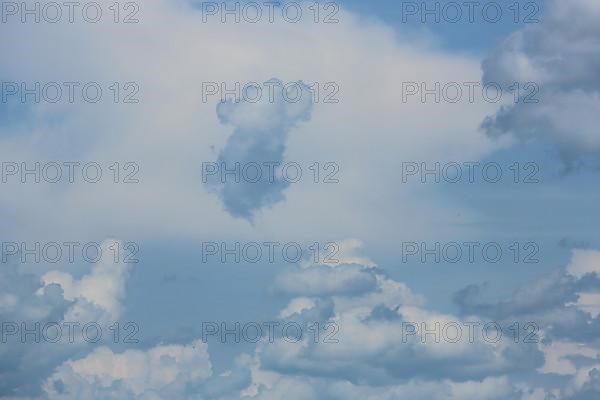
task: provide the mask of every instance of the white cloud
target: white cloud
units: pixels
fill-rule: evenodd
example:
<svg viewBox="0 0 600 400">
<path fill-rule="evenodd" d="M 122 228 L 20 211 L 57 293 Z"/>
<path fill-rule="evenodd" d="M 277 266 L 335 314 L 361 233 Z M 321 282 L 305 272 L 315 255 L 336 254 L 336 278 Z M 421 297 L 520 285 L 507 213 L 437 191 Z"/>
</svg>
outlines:
<svg viewBox="0 0 600 400">
<path fill-rule="evenodd" d="M 101 259 L 93 265 L 90 272 L 79 279 L 74 279 L 72 275 L 59 271 L 50 271 L 42 276 L 42 280 L 45 286 L 56 284 L 60 285 L 64 292 L 65 299 L 69 301 L 83 300 L 102 310 L 104 314 L 103 321 L 112 322 L 119 320 L 123 311 L 121 302 L 125 299 L 125 284 L 129 273 L 134 264 L 124 262 L 124 250 L 122 241 L 110 240 L 105 240 L 100 247 Z M 86 315 L 86 306 L 80 303 L 73 306 L 67 315 L 68 318 L 84 319 L 90 316 Z"/>
<path fill-rule="evenodd" d="M 84 358 L 72 361 L 67 361 L 56 370 L 43 386 L 49 399 L 76 399 L 91 400 L 99 398 L 112 399 L 142 399 L 163 398 L 170 393 L 181 397 L 187 385 L 198 383 L 212 376 L 212 368 L 207 351 L 207 345 L 198 340 L 188 345 L 160 345 L 146 351 L 128 350 L 122 353 L 116 353 L 105 347 L 96 349 Z"/>
<path fill-rule="evenodd" d="M 305 297 L 298 297 L 300 298 L 295 298 L 290 301 L 287 307 L 280 312 L 279 317 L 282 318 L 286 318 L 291 316 L 295 314 L 298 314 L 305 310 L 309 310 L 315 307 L 317 305 L 313 299 Z"/>
<path fill-rule="evenodd" d="M 570 357 L 583 356 L 590 359 L 594 359 L 600 356 L 600 350 L 599 350 L 587 345 L 567 342 L 556 341 L 542 347 L 545 355 L 545 362 L 544 367 L 540 368 L 540 372 L 545 373 L 553 373 L 563 375 L 574 375 L 577 371 L 577 367 L 570 359 Z"/>
<path fill-rule="evenodd" d="M 447 380 L 436 382 L 413 380 L 406 383 L 382 387 L 355 385 L 349 382 L 340 381 L 334 382 L 316 378 L 298 377 L 292 377 L 275 374 L 261 381 L 264 388 L 259 395 L 254 398 L 258 400 L 270 400 L 279 399 L 283 397 L 294 399 L 314 399 L 337 400 L 347 399 L 392 400 L 514 400 L 535 400 L 531 397 L 521 396 L 526 394 L 522 389 L 512 385 L 507 377 L 489 378 L 479 381 L 452 382 Z"/>
<path fill-rule="evenodd" d="M 423 300 L 402 283 L 391 279 L 375 268 L 353 264 L 341 264 L 334 266 L 314 266 L 295 269 L 293 273 L 283 273 L 277 281 L 280 286 L 298 296 L 279 315 L 292 321 L 314 322 L 315 316 L 321 324 L 335 323 L 334 341 L 315 341 L 309 334 L 296 344 L 281 338 L 272 343 L 263 342 L 256 348 L 263 370 L 289 375 L 312 377 L 319 376 L 336 381 L 349 381 L 357 385 L 389 386 L 398 381 L 422 380 L 435 382 L 445 378 L 457 381 L 474 380 L 500 376 L 518 370 L 533 369 L 542 365 L 543 356 L 535 344 L 516 343 L 505 337 L 501 341 L 485 340 L 482 330 L 487 322 L 477 317 L 462 319 L 452 315 L 427 310 L 422 306 Z M 358 273 L 373 277 L 375 284 L 356 289 L 346 278 Z M 457 398 L 468 397 L 468 385 Z M 410 333 L 407 324 L 415 325 L 416 333 Z M 319 304 L 309 298 L 316 295 L 323 302 Z M 437 335 L 426 334 L 424 329 L 436 331 Z M 472 332 L 468 326 L 470 322 L 477 323 Z M 321 313 L 315 312 L 318 305 L 324 306 Z M 453 328 L 445 329 L 450 325 L 459 326 L 460 332 Z M 333 303 L 333 308 L 329 310 L 327 300 Z M 446 341 L 444 334 L 452 338 Z"/>
<path fill-rule="evenodd" d="M 584 275 L 592 273 L 600 274 L 600 251 L 581 249 L 574 249 L 572 253 L 572 258 L 567 267 L 567 272 L 580 280 Z"/>
</svg>

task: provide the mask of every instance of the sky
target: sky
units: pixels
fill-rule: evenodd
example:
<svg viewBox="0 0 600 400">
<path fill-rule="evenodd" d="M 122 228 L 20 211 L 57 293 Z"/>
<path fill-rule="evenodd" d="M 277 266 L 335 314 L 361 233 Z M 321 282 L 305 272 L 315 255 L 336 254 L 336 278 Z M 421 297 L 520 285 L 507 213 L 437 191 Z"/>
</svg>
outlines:
<svg viewBox="0 0 600 400">
<path fill-rule="evenodd" d="M 200 0 L 58 3 L 29 1 L 0 3 L 0 358 L 0 398 L 15 400 L 125 399 L 264 400 L 276 399 L 596 400 L 600 393 L 600 225 L 598 177 L 600 89 L 600 4 L 596 0 L 464 2 L 460 1 L 204 2 Z"/>
</svg>

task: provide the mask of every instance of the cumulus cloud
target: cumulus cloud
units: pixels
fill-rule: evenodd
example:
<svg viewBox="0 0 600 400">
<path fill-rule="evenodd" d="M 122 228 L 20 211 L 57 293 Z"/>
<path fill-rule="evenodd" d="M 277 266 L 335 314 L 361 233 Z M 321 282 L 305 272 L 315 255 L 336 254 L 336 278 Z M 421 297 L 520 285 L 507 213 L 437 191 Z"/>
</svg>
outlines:
<svg viewBox="0 0 600 400">
<path fill-rule="evenodd" d="M 90 323 L 98 324 L 106 333 L 109 326 L 119 321 L 123 311 L 124 283 L 132 266 L 114 258 L 114 253 L 108 250 L 113 245 L 122 246 L 121 241 L 107 240 L 100 246 L 104 250 L 99 261 L 92 267 L 90 272 L 77 279 L 66 273 L 59 271 L 50 271 L 42 278 L 23 272 L 15 265 L 4 264 L 0 270 L 0 319 L 2 323 L 2 344 L 0 348 L 0 391 L 4 394 L 32 394 L 39 390 L 40 380 L 47 376 L 51 369 L 69 357 L 90 347 L 90 343 L 82 335 L 81 326 Z M 44 327 L 57 324 L 62 332 L 57 341 L 53 342 L 57 331 L 54 327 L 44 332 Z M 74 327 L 72 337 L 65 323 L 78 324 L 79 328 Z M 109 335 L 105 335 L 99 339 L 98 344 L 109 342 Z M 23 336 L 26 329 L 33 333 Z"/>
<path fill-rule="evenodd" d="M 597 72 L 600 68 L 600 29 L 597 22 L 600 17 L 600 6 L 596 0 L 577 0 L 566 2 L 558 0 L 550 0 L 546 7 L 546 13 L 539 24 L 532 24 L 510 35 L 483 63 L 484 83 L 497 82 L 507 91 L 517 82 L 522 86 L 529 82 L 538 84 L 539 92 L 535 96 L 537 103 L 520 102 L 516 104 L 503 106 L 496 114 L 486 119 L 482 126 L 487 134 L 494 137 L 510 134 L 523 141 L 536 140 L 547 141 L 557 146 L 563 160 L 567 163 L 567 167 L 572 167 L 585 160 L 587 156 L 597 156 L 600 152 L 600 139 L 597 116 L 600 109 L 600 81 Z"/>
<path fill-rule="evenodd" d="M 242 393 L 251 383 L 251 372 L 254 362 L 248 355 L 241 355 L 235 359 L 232 368 L 219 374 L 215 373 L 208 351 L 208 346 L 199 339 L 186 344 L 161 344 L 145 350 L 127 350 L 123 352 L 115 352 L 106 347 L 99 347 L 83 358 L 67 360 L 53 371 L 43 384 L 43 398 L 50 400 L 94 400 L 99 398 L 113 400 L 146 400 L 181 399 L 200 400 L 204 399 L 237 400 L 243 398 Z"/>
<path fill-rule="evenodd" d="M 534 322 L 541 328 L 548 339 L 567 339 L 587 341 L 597 338 L 600 333 L 600 319 L 597 312 L 600 305 L 597 301 L 600 290 L 600 251 L 575 249 L 569 265 L 544 276 L 514 291 L 510 298 L 493 302 L 485 301 L 483 296 L 487 285 L 471 285 L 455 293 L 454 300 L 463 315 L 475 315 L 486 316 L 498 321 L 514 320 L 524 322 Z"/>
<path fill-rule="evenodd" d="M 292 272 L 285 272 L 276 281 L 278 287 L 297 296 L 280 315 L 286 321 L 294 321 L 306 327 L 315 322 L 335 324 L 333 342 L 319 341 L 306 337 L 299 343 L 291 343 L 284 338 L 270 343 L 260 343 L 258 350 L 261 367 L 265 370 L 289 376 L 314 377 L 325 377 L 334 382 L 349 381 L 354 385 L 379 386 L 392 386 L 399 381 L 408 382 L 416 380 L 436 382 L 445 379 L 458 382 L 484 379 L 491 376 L 500 377 L 513 371 L 534 369 L 543 365 L 543 355 L 535 345 L 505 341 L 491 344 L 483 339 L 482 328 L 486 323 L 477 317 L 467 321 L 479 324 L 472 336 L 467 334 L 466 320 L 447 314 L 430 311 L 423 307 L 423 300 L 402 283 L 390 278 L 374 265 L 339 264 L 334 266 L 318 265 L 299 267 Z M 442 339 L 441 327 L 447 324 L 463 324 L 461 338 L 453 343 Z M 437 331 L 439 335 L 424 336 L 426 329 Z M 415 333 L 410 335 L 408 325 L 415 327 Z"/>
<path fill-rule="evenodd" d="M 136 186 L 72 185 L 6 186 L 0 199 L 6 210 L 5 231 L 15 235 L 61 231 L 94 233 L 107 229 L 132 232 L 141 237 L 175 234 L 188 239 L 205 233 L 208 225 L 220 234 L 236 232 L 247 224 L 231 222 L 220 210 L 250 220 L 270 205 L 282 205 L 263 221 L 266 232 L 314 235 L 316 223 L 339 232 L 361 232 L 384 243 L 398 243 L 398 235 L 423 236 L 449 215 L 447 201 L 411 197 L 412 186 L 395 185 L 401 160 L 469 161 L 478 159 L 495 146 L 475 132 L 479 121 L 489 112 L 489 104 L 400 104 L 402 81 L 478 81 L 478 60 L 462 55 L 452 55 L 405 41 L 390 28 L 367 21 L 342 9 L 339 24 L 328 26 L 311 24 L 255 25 L 251 31 L 241 24 L 202 24 L 199 12 L 182 3 L 155 1 L 143 5 L 144 18 L 134 29 L 114 24 L 49 26 L 44 24 L 12 26 L 3 30 L 5 52 L 22 56 L 3 59 L 0 72 L 14 80 L 73 80 L 73 71 L 85 71 L 82 80 L 135 79 L 141 86 L 142 101 L 134 107 L 76 105 L 60 106 L 64 119 L 55 121 L 56 108 L 45 105 L 31 107 L 36 117 L 18 125 L 18 130 L 1 125 L 0 156 L 26 160 L 62 156 L 101 160 L 108 166 L 117 159 L 139 161 L 145 178 Z M 273 378 L 255 381 L 257 395 L 263 398 L 457 399 L 506 399 L 539 396 L 537 389 L 517 387 L 502 374 L 540 366 L 540 354 L 528 346 L 477 344 L 399 343 L 401 322 L 460 320 L 454 316 L 425 309 L 423 299 L 404 284 L 385 275 L 364 258 L 352 253 L 334 266 L 320 265 L 300 269 L 276 282 L 293 298 L 279 316 L 284 320 L 336 322 L 340 329 L 337 344 L 261 344 L 256 355 L 263 364 L 253 374 Z M 236 391 L 248 386 L 248 366 L 242 359 L 232 372 L 207 378 L 208 361 L 203 350 L 196 358 L 182 345 L 158 345 L 150 349 L 119 352 L 102 347 L 88 357 L 61 351 L 50 363 L 46 352 L 3 347 L 2 396 L 25 392 L 59 365 L 45 388 L 50 396 L 173 398 L 237 398 Z M 81 278 L 58 272 L 45 275 L 43 284 L 33 277 L 9 276 L 0 309 L 9 316 L 18 309 L 40 318 L 64 318 L 64 314 L 109 319 L 123 314 L 126 267 L 106 263 Z M 213 182 L 222 204 L 215 202 L 197 185 L 199 162 L 215 159 L 208 149 L 213 145 L 221 149 L 217 160 L 243 162 L 290 158 L 310 164 L 317 160 L 336 160 L 352 185 L 337 185 L 326 192 L 303 186 L 282 202 L 287 183 L 230 186 Z M 214 109 L 201 103 L 199 92 L 203 80 L 254 80 L 274 74 L 288 80 L 337 81 L 345 97 L 337 106 L 313 108 L 311 104 L 226 102 Z M 597 71 L 597 64 L 572 62 L 567 72 L 581 92 L 564 90 L 558 73 L 540 73 L 526 65 L 518 80 L 536 80 L 563 96 L 543 112 L 555 115 L 555 120 L 513 109 L 526 133 L 537 137 L 551 131 L 558 140 L 566 129 L 563 113 L 596 109 L 596 93 L 583 87 L 582 80 Z M 594 278 L 559 275 L 538 287 L 540 294 L 559 289 L 547 308 L 578 321 L 589 321 L 588 312 L 570 289 L 580 294 L 595 287 Z M 589 1 L 553 3 L 562 31 L 594 37 Z M 597 149 L 588 114 L 580 118 L 578 142 L 562 145 L 565 152 Z M 508 111 L 505 123 L 500 113 L 486 125 L 489 135 L 502 135 L 515 126 Z M 104 361 L 134 366 L 149 374 L 144 376 L 132 371 L 106 369 Z M 563 41 L 583 44 L 573 58 L 587 56 L 595 41 L 576 42 L 570 37 Z M 581 24 L 565 24 L 561 12 L 577 9 Z M 533 310 L 545 301 L 536 295 L 531 305 L 519 299 L 518 310 Z M 489 80 L 514 69 L 495 71 L 491 61 L 484 68 Z M 70 59 L 55 51 L 55 43 L 66 43 L 64 50 L 78 56 Z M 468 306 L 487 315 L 486 305 L 477 300 Z M 97 141 L 80 140 L 82 132 L 103 138 Z M 63 143 L 77 143 L 75 151 L 63 153 Z M 31 52 L 21 52 L 23 39 L 31 43 Z M 548 25 L 539 25 L 542 34 L 552 34 Z M 48 216 L 46 203 L 52 203 L 56 212 Z M 552 129 L 534 130 L 537 122 Z M 563 46 L 547 54 L 564 54 Z M 113 2 L 100 1 L 107 9 Z M 168 374 L 156 377 L 163 368 Z"/>
<path fill-rule="evenodd" d="M 598 295 L 600 291 L 600 251 L 585 249 L 574 249 L 570 263 L 562 269 L 552 272 L 517 290 L 507 299 L 494 302 L 483 301 L 483 286 L 472 285 L 455 294 L 455 300 L 463 314 L 487 316 L 502 321 L 506 321 L 535 324 L 537 333 L 542 340 L 540 344 L 544 355 L 544 364 L 538 371 L 544 374 L 554 374 L 572 377 L 567 385 L 548 394 L 550 399 L 597 399 L 600 391 L 595 370 L 600 352 L 600 320 L 597 311 L 600 306 Z"/>
<path fill-rule="evenodd" d="M 2 342 L 0 346 L 0 394 L 17 394 L 16 390 L 27 392 L 36 390 L 41 376 L 46 373 L 48 365 L 61 362 L 65 349 L 57 349 L 58 345 L 46 346 L 43 351 L 32 348 L 30 343 L 25 343 L 21 338 L 21 330 L 24 326 L 30 330 L 34 330 L 36 323 L 44 324 L 63 320 L 65 314 L 71 303 L 64 298 L 62 289 L 57 285 L 49 285 L 44 287 L 36 276 L 21 272 L 16 266 L 8 264 L 2 264 L 0 270 L 0 319 L 2 331 Z M 35 340 L 34 335 L 29 335 L 28 340 Z M 17 333 L 10 335 L 10 333 L 16 329 Z M 13 324 L 13 329 L 9 328 Z"/>
<path fill-rule="evenodd" d="M 477 329 L 472 344 L 467 337 L 465 325 L 462 326 L 464 336 L 455 343 L 449 343 L 441 339 L 438 343 L 432 334 L 423 341 L 426 329 L 435 330 L 446 324 L 466 322 L 449 315 L 443 315 L 402 307 L 397 311 L 400 315 L 398 319 L 372 318 L 358 311 L 336 314 L 331 318 L 339 329 L 335 336 L 336 342 L 318 343 L 306 339 L 301 345 L 287 343 L 283 340 L 261 347 L 261 361 L 264 368 L 282 373 L 305 376 L 321 376 L 336 380 L 347 380 L 358 385 L 391 385 L 395 382 L 416 379 L 435 381 L 442 379 L 461 381 L 483 379 L 489 376 L 499 376 L 510 373 L 535 369 L 543 364 L 543 356 L 533 345 L 516 345 L 505 341 L 495 346 L 482 340 L 481 329 Z M 408 324 L 417 326 L 418 334 L 405 336 Z"/>
<path fill-rule="evenodd" d="M 158 344 L 146 350 L 129 349 L 119 352 L 108 347 L 113 337 L 109 327 L 124 315 L 125 283 L 133 266 L 114 258 L 114 246 L 122 247 L 121 241 L 107 240 L 101 244 L 102 257 L 87 273 L 78 278 L 61 271 L 50 271 L 41 278 L 21 272 L 15 265 L 7 264 L 0 271 L 0 316 L 3 342 L 0 348 L 0 393 L 3 398 L 25 400 L 71 400 L 88 399 L 135 400 L 190 399 L 240 399 L 239 393 L 251 384 L 249 357 L 239 356 L 231 369 L 219 375 L 214 374 L 208 351 L 208 346 L 199 339 L 186 344 Z M 49 323 L 61 325 L 67 322 L 82 325 L 90 322 L 98 324 L 105 333 L 95 344 L 85 340 L 80 330 L 74 328 L 73 341 L 64 326 L 61 340 L 53 343 L 43 338 L 37 340 L 31 333 L 22 341 L 22 322 L 30 331 L 37 323 L 41 327 Z M 19 332 L 9 335 L 7 323 L 17 323 Z M 54 330 L 48 335 L 53 337 Z"/>
<path fill-rule="evenodd" d="M 49 399 L 133 399 L 145 399 L 177 397 L 186 390 L 186 386 L 200 382 L 212 375 L 212 368 L 207 351 L 207 346 L 199 340 L 187 345 L 163 345 L 152 348 L 147 351 L 131 350 L 116 354 L 107 347 L 98 348 L 84 358 L 73 361 L 69 360 L 59 367 L 45 383 L 44 389 Z"/>
<path fill-rule="evenodd" d="M 281 170 L 286 148 L 286 143 L 291 129 L 300 122 L 307 121 L 310 117 L 312 106 L 312 94 L 309 87 L 301 82 L 285 86 L 281 80 L 271 79 L 262 86 L 246 86 L 242 99 L 222 101 L 217 107 L 218 119 L 224 124 L 231 124 L 236 128 L 217 158 L 218 173 L 208 175 L 207 184 L 218 193 L 226 210 L 233 216 L 251 220 L 253 215 L 262 208 L 271 206 L 284 199 L 283 192 L 296 177 L 296 170 L 288 179 L 287 172 Z M 237 171 L 237 176 L 226 171 Z"/>
<path fill-rule="evenodd" d="M 60 286 L 64 292 L 65 299 L 72 301 L 77 301 L 77 306 L 72 308 L 67 316 L 80 319 L 91 318 L 86 313 L 91 312 L 97 316 L 98 312 L 90 310 L 90 306 L 98 310 L 107 322 L 120 320 L 123 309 L 122 302 L 125 296 L 125 284 L 129 273 L 132 268 L 133 264 L 123 262 L 121 256 L 115 260 L 115 248 L 122 249 L 123 245 L 120 241 L 106 240 L 100 247 L 102 256 L 98 263 L 93 265 L 89 273 L 85 275 L 80 279 L 75 279 L 72 275 L 59 271 L 52 271 L 42 275 L 42 280 L 45 286 L 56 284 Z"/>
</svg>

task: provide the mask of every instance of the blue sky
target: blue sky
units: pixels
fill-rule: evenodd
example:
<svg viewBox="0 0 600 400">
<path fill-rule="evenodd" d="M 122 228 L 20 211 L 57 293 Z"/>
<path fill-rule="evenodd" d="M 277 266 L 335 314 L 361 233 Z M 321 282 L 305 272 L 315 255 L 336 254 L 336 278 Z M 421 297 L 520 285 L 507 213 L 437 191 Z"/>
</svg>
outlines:
<svg viewBox="0 0 600 400">
<path fill-rule="evenodd" d="M 461 51 L 483 53 L 513 31 L 525 25 L 524 20 L 539 19 L 544 10 L 545 1 L 527 2 L 517 2 L 510 0 L 504 0 L 493 2 L 475 2 L 471 5 L 464 5 L 468 2 L 457 2 L 449 0 L 438 1 L 432 0 L 411 2 L 397 1 L 378 1 L 367 3 L 355 0 L 346 0 L 342 3 L 349 8 L 361 13 L 368 14 L 384 21 L 395 28 L 403 35 L 412 30 L 422 34 L 427 31 L 434 35 L 435 39 L 442 48 L 454 51 Z M 499 5 L 502 10 L 502 15 L 497 22 L 489 23 L 486 18 L 495 21 L 496 9 L 495 5 Z M 484 6 L 494 2 L 494 6 L 484 13 Z M 456 3 L 460 6 L 462 17 L 458 18 Z M 437 6 L 440 12 L 427 13 L 428 10 L 435 11 Z M 473 16 L 471 22 L 469 15 Z M 517 14 L 516 9 L 521 10 Z M 519 7 L 513 6 L 517 3 Z"/>
<path fill-rule="evenodd" d="M 269 9 L 264 3 L 240 2 L 238 9 L 263 12 L 257 23 L 221 11 L 237 3 L 160 0 L 148 3 L 122 3 L 117 14 L 111 2 L 101 0 L 99 21 L 76 10 L 70 23 L 65 10 L 57 23 L 23 17 L 10 5 L 3 6 L 0 76 L 5 100 L 0 103 L 0 236 L 2 256 L 0 275 L 0 398 L 17 400 L 92 399 L 278 399 L 591 400 L 600 394 L 600 263 L 598 155 L 600 9 L 596 0 L 517 2 L 518 23 L 513 0 L 476 3 L 474 21 L 420 21 L 421 7 L 468 11 L 464 2 L 339 1 L 334 3 L 286 2 L 273 8 L 274 22 L 268 21 Z M 76 328 L 74 341 L 67 338 L 68 324 L 94 324 L 103 334 L 94 342 Z M 489 23 L 480 12 L 491 4 L 504 10 L 499 22 Z M 20 92 L 40 82 L 40 102 Z M 303 338 L 293 341 L 282 327 L 302 328 Z M 502 99 L 492 103 L 483 88 L 503 91 Z M 489 323 L 503 331 L 501 340 L 489 340 Z M 257 325 L 263 327 L 258 341 L 250 340 L 247 333 Z M 458 325 L 464 334 L 456 341 L 445 337 Z M 62 326 L 60 340 L 50 340 L 47 332 Z M 282 10 L 303 10 L 296 23 Z M 57 86 L 62 90 L 58 102 L 50 101 Z M 271 341 L 266 326 L 273 323 L 275 335 Z M 457 86 L 463 97 L 452 101 Z"/>
</svg>

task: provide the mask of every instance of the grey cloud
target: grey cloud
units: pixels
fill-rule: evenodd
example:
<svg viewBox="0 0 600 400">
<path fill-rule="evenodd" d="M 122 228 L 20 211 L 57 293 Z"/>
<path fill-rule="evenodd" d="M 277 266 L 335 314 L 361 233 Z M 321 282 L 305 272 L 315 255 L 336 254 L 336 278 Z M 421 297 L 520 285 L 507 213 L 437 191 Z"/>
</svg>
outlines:
<svg viewBox="0 0 600 400">
<path fill-rule="evenodd" d="M 564 398 L 564 400 L 597 400 L 600 396 L 600 371 L 596 368 L 594 368 L 589 371 L 587 379 L 583 384 L 576 392 L 572 393 L 568 393 Z"/>
<path fill-rule="evenodd" d="M 600 15 L 600 4 L 593 0 L 577 0 L 569 1 L 551 0 L 546 7 L 547 11 L 538 24 L 532 24 L 510 35 L 482 64 L 484 83 L 498 82 L 507 93 L 516 81 L 522 86 L 528 82 L 535 82 L 540 90 L 536 96 L 538 103 L 521 102 L 508 106 L 504 106 L 494 115 L 487 118 L 481 128 L 490 136 L 495 137 L 510 134 L 523 141 L 537 140 L 550 142 L 555 145 L 567 169 L 591 162 L 600 152 L 600 138 L 598 113 L 600 109 L 600 30 L 598 22 Z"/>
<path fill-rule="evenodd" d="M 0 394 L 4 396 L 35 396 L 40 397 L 40 382 L 51 373 L 53 368 L 59 365 L 69 358 L 88 351 L 96 345 L 84 341 L 81 328 L 71 336 L 67 327 L 62 323 L 78 323 L 80 327 L 89 322 L 98 323 L 104 332 L 108 332 L 108 326 L 118 321 L 115 316 L 115 309 L 120 309 L 120 291 L 114 289 L 126 280 L 128 267 L 126 263 L 115 263 L 107 250 L 104 255 L 92 268 L 90 272 L 78 279 L 59 271 L 52 271 L 45 275 L 61 278 L 57 281 L 47 281 L 33 274 L 24 272 L 16 265 L 8 263 L 0 265 L 0 320 L 3 332 L 7 329 L 7 324 L 16 324 L 18 331 L 15 335 L 7 336 L 5 342 L 0 344 Z M 43 336 L 46 324 L 57 324 L 61 326 L 59 340 L 53 343 L 50 337 L 54 338 L 56 328 L 52 328 L 47 338 Z M 90 293 L 81 293 L 76 296 L 68 296 L 76 285 L 83 284 Z M 110 334 L 104 334 L 97 345 L 111 341 Z M 23 328 L 38 333 L 22 337 Z M 105 241 L 102 246 L 108 246 L 113 242 Z M 107 308 L 104 302 L 108 301 L 111 306 Z"/>
<path fill-rule="evenodd" d="M 58 285 L 50 285 L 44 288 L 39 279 L 34 275 L 21 272 L 15 265 L 7 264 L 0 264 L 0 321 L 2 325 L 2 331 L 8 331 L 8 324 L 16 323 L 21 331 L 21 324 L 25 324 L 26 329 L 33 329 L 37 322 L 42 326 L 49 323 L 63 320 L 64 315 L 70 303 L 64 299 L 62 288 Z M 48 371 L 48 366 L 54 365 L 61 362 L 64 356 L 65 349 L 52 344 L 48 345 L 41 344 L 36 347 L 29 343 L 23 343 L 20 338 L 20 334 L 6 337 L 6 342 L 0 344 L 0 393 L 8 395 L 27 394 L 35 394 L 40 381 Z M 41 296 L 35 293 L 41 289 Z M 33 340 L 33 336 L 29 336 L 29 340 Z"/>
<path fill-rule="evenodd" d="M 235 126 L 233 134 L 229 137 L 225 146 L 218 155 L 217 162 L 218 168 L 231 170 L 238 164 L 243 167 L 252 163 L 258 164 L 262 169 L 262 175 L 255 181 L 250 182 L 242 179 L 237 183 L 231 175 L 222 180 L 220 174 L 207 176 L 207 186 L 218 194 L 223 203 L 225 210 L 233 216 L 251 220 L 258 210 L 272 206 L 284 199 L 283 191 L 289 186 L 289 182 L 281 177 L 281 173 L 275 173 L 274 178 L 265 163 L 282 165 L 290 130 L 299 123 L 310 119 L 313 104 L 310 89 L 306 84 L 299 82 L 287 89 L 290 93 L 286 98 L 282 82 L 273 78 L 269 82 L 276 85 L 271 93 L 268 87 L 263 88 L 261 99 L 254 103 L 244 99 L 234 102 L 230 100 L 218 104 L 217 113 L 221 122 Z M 300 98 L 296 100 L 295 88 L 299 88 Z M 247 98 L 253 99 L 255 95 L 248 95 Z"/>
<path fill-rule="evenodd" d="M 301 268 L 279 277 L 279 288 L 283 287 L 299 296 L 318 296 L 321 300 L 330 299 L 334 302 L 329 320 L 335 322 L 339 330 L 336 339 L 339 343 L 322 343 L 308 340 L 297 346 L 278 340 L 273 343 L 264 343 L 259 346 L 261 365 L 264 369 L 288 376 L 325 377 L 334 381 L 349 381 L 356 385 L 385 386 L 417 379 L 428 381 L 447 379 L 455 381 L 465 381 L 535 369 L 543 364 L 543 355 L 535 345 L 505 341 L 499 348 L 477 338 L 473 343 L 435 343 L 431 340 L 423 343 L 420 336 L 404 338 L 402 333 L 404 329 L 403 323 L 412 323 L 416 320 L 430 324 L 440 321 L 459 321 L 452 316 L 436 314 L 418 307 L 402 303 L 405 288 L 397 282 L 388 279 L 377 269 L 342 264 L 334 268 L 325 266 Z M 374 282 L 362 279 L 369 276 L 377 277 Z M 371 298 L 372 302 L 353 300 Z M 297 318 L 303 321 L 302 316 L 306 311 Z"/>
<path fill-rule="evenodd" d="M 484 300 L 483 295 L 486 291 L 486 285 L 471 285 L 455 293 L 453 301 L 459 307 L 461 315 L 475 315 L 492 319 L 496 321 L 509 321 L 508 324 L 518 321 L 524 323 L 533 322 L 545 331 L 547 339 L 568 339 L 587 342 L 600 338 L 600 317 L 593 317 L 580 309 L 575 304 L 583 292 L 588 293 L 600 292 L 600 277 L 595 273 L 589 273 L 578 279 L 562 270 L 558 270 L 518 289 L 507 299 L 492 302 Z"/>
</svg>

